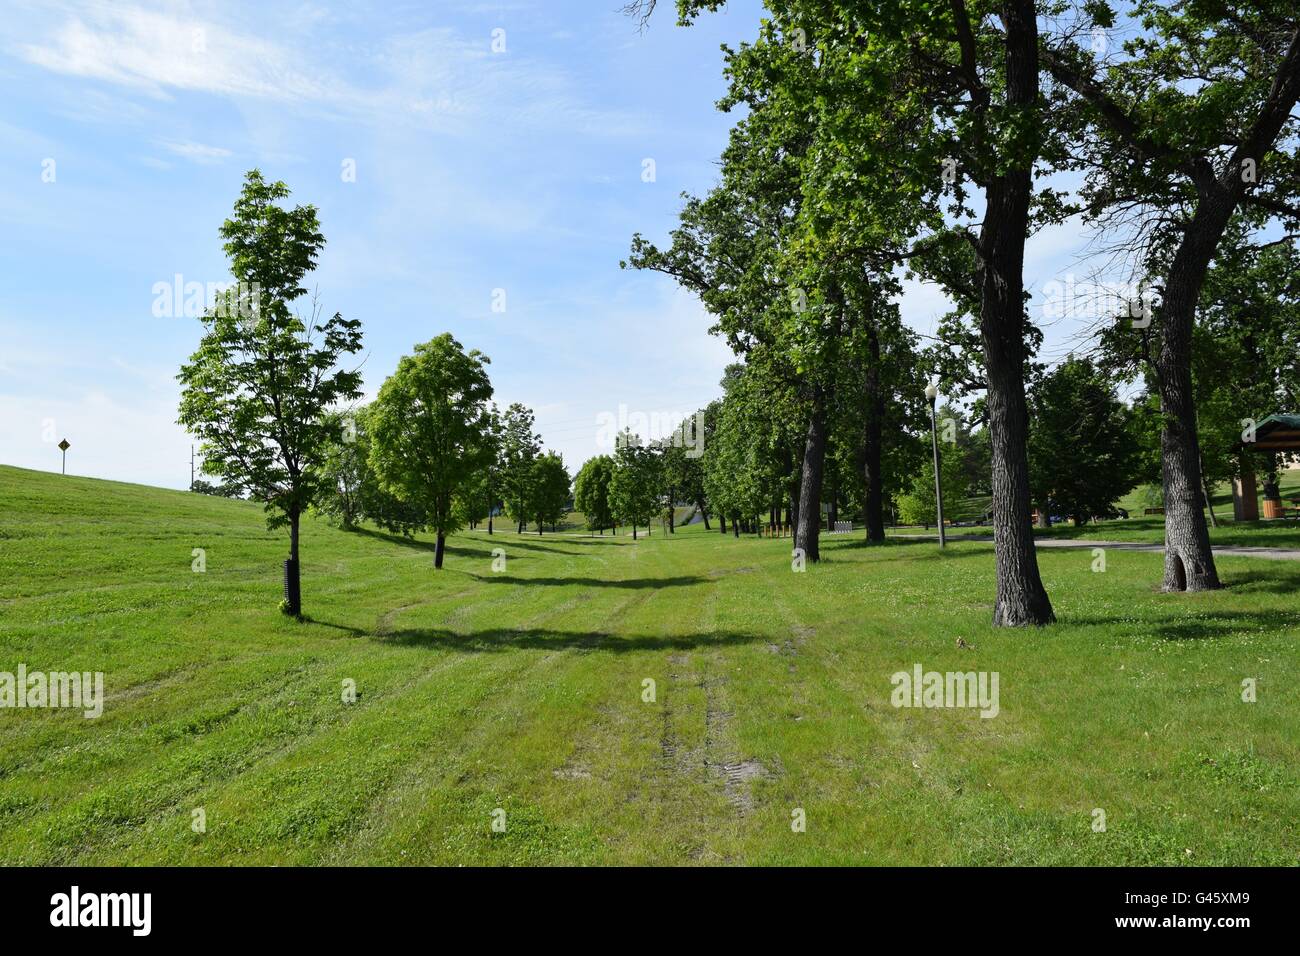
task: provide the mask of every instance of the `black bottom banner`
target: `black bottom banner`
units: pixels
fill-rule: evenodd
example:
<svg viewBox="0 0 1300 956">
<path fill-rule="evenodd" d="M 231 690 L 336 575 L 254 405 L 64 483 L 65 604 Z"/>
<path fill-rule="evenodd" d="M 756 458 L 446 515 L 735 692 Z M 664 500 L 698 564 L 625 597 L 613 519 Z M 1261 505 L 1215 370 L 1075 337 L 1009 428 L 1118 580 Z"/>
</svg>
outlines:
<svg viewBox="0 0 1300 956">
<path fill-rule="evenodd" d="M 900 930 L 948 933 L 976 932 L 982 941 L 1113 938 L 1176 939 L 1181 945 L 1194 935 L 1226 945 L 1261 932 L 1270 937 L 1295 929 L 1296 871 L 1269 869 L 970 869 L 659 870 L 317 869 L 9 869 L 0 870 L 0 911 L 7 943 L 30 937 L 78 936 L 80 941 L 231 943 L 280 939 L 339 943 L 355 933 L 369 939 L 486 920 L 494 932 L 511 928 L 534 937 L 585 935 L 606 921 L 635 926 L 654 936 L 653 923 L 672 911 L 725 929 L 727 936 L 769 933 L 775 922 L 814 923 L 839 933 L 851 922 L 858 937 Z M 561 915 L 571 924 L 562 932 Z"/>
</svg>

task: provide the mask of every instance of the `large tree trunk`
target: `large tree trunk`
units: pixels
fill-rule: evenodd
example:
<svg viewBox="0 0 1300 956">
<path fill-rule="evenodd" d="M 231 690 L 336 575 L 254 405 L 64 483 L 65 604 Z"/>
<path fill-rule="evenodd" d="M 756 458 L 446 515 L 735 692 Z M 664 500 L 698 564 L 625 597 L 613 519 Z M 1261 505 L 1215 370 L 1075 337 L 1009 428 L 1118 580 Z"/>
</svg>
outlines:
<svg viewBox="0 0 1300 956">
<path fill-rule="evenodd" d="M 435 568 L 440 570 L 443 566 L 445 547 L 445 533 L 439 532 L 436 537 L 435 560 Z"/>
<path fill-rule="evenodd" d="M 819 562 L 820 507 L 826 445 L 826 393 L 820 385 L 814 385 L 805 441 L 805 447 L 802 465 L 798 509 L 798 518 L 794 546 L 802 550 L 806 561 Z"/>
<path fill-rule="evenodd" d="M 1161 339 L 1155 362 L 1163 416 L 1161 441 L 1165 508 L 1165 589 L 1173 591 L 1214 589 L 1220 587 L 1200 498 L 1202 481 L 1190 367 L 1192 333 L 1195 311 L 1209 264 L 1231 216 L 1246 191 L 1245 162 L 1261 165 L 1300 96 L 1300 31 L 1294 32 L 1259 113 L 1245 135 L 1238 139 L 1232 155 L 1216 177 L 1208 159 L 1189 155 L 1198 204 L 1166 275 L 1159 315 Z M 1052 72 L 1086 98 L 1093 98 L 1092 84 L 1053 57 L 1049 62 Z M 1133 142 L 1122 123 L 1118 131 Z"/>
<path fill-rule="evenodd" d="M 1026 160 L 993 177 L 986 189 L 986 212 L 979 239 L 978 262 L 981 293 L 980 325 L 985 355 L 989 424 L 992 449 L 992 481 L 996 576 L 996 592 L 993 619 L 994 626 L 1046 625 L 1056 619 L 1039 573 L 1032 529 L 1027 456 L 1028 415 L 1024 387 L 1024 331 L 1023 260 L 1032 185 L 1032 161 Z M 1008 0 L 1003 6 L 1007 56 L 1007 102 L 1012 108 L 1037 109 L 1038 89 L 1037 26 L 1033 0 Z"/>
<path fill-rule="evenodd" d="M 866 410 L 861 462 L 866 493 L 865 498 L 865 519 L 867 539 L 873 542 L 883 542 L 885 538 L 883 507 L 882 436 L 884 405 L 879 373 L 880 353 L 878 332 L 873 321 L 869 329 L 869 366 L 867 371 L 865 400 Z"/>
<path fill-rule="evenodd" d="M 881 445 L 879 427 L 874 429 L 874 437 L 870 434 L 873 430 L 869 424 L 868 429 L 869 434 L 864 446 L 864 460 L 863 469 L 866 487 L 865 513 L 866 535 L 869 541 L 879 543 L 885 540 L 883 483 L 881 471 Z"/>
<path fill-rule="evenodd" d="M 1236 197 L 1216 184 L 1200 196 L 1196 211 L 1170 266 L 1159 311 L 1161 339 L 1155 362 L 1162 410 L 1161 446 L 1165 505 L 1165 565 L 1163 587 L 1166 591 L 1200 591 L 1220 588 L 1203 509 L 1201 463 L 1190 363 L 1195 310 L 1211 259 L 1236 204 Z"/>
</svg>

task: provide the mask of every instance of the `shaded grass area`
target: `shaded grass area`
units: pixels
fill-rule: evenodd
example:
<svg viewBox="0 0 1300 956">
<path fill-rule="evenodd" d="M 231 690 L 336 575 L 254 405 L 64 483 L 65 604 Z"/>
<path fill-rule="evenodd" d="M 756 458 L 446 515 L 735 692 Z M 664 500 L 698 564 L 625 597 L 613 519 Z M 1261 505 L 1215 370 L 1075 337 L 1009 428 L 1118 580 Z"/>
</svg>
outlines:
<svg viewBox="0 0 1300 956">
<path fill-rule="evenodd" d="M 1164 520 L 1162 516 L 1145 516 L 1109 521 L 1091 522 L 1085 525 L 1057 524 L 1049 528 L 1034 528 L 1035 536 L 1073 540 L 1115 541 L 1158 545 L 1164 543 Z M 1300 524 L 1292 522 L 1266 521 L 1237 523 L 1220 518 L 1220 526 L 1208 528 L 1212 545 L 1227 547 L 1262 547 L 1288 549 L 1300 549 Z M 993 535 L 993 528 L 987 525 L 950 527 L 946 530 L 951 535 Z M 901 527 L 887 531 L 890 535 L 900 537 L 937 534 L 935 528 Z"/>
<path fill-rule="evenodd" d="M 1292 520 L 1265 520 L 1238 523 L 1233 521 L 1231 485 L 1225 484 L 1219 487 L 1213 499 L 1219 526 L 1208 528 L 1212 543 L 1221 546 L 1270 547 L 1291 549 L 1300 548 L 1300 524 Z M 1077 527 L 1070 523 L 1057 524 L 1049 528 L 1034 528 L 1034 535 L 1069 539 L 1122 541 L 1136 543 L 1162 544 L 1164 540 L 1164 517 L 1159 515 L 1144 515 L 1139 491 L 1134 490 L 1117 504 L 1129 512 L 1131 518 L 1096 522 Z M 989 496 L 967 498 L 952 507 L 946 506 L 945 516 L 951 521 L 965 522 L 964 526 L 950 528 L 953 534 L 992 535 L 992 525 L 972 524 L 987 513 L 991 500 Z M 1280 493 L 1289 508 L 1293 497 L 1300 497 L 1300 468 L 1280 473 Z M 934 529 L 908 526 L 890 530 L 891 534 L 900 536 L 933 533 Z M 1258 513 L 1264 514 L 1261 498 Z"/>
<path fill-rule="evenodd" d="M 307 524 L 303 546 L 305 622 L 276 614 L 284 538 L 266 532 L 259 506 L 154 489 L 0 468 L 0 670 L 104 670 L 108 700 L 98 721 L 61 710 L 0 710 L 0 862 L 110 864 L 553 863 L 1295 864 L 1300 856 L 1300 686 L 1297 682 L 1300 565 L 1224 558 L 1225 592 L 1182 596 L 1159 594 L 1160 555 L 1116 551 L 1097 575 L 1087 551 L 1039 554 L 1061 624 L 1040 632 L 991 629 L 992 546 L 896 541 L 872 548 L 855 536 L 826 536 L 822 565 L 793 573 L 788 542 L 706 534 L 700 525 L 644 540 L 468 534 L 453 537 L 445 570 L 434 572 L 429 541 Z M 890 675 L 919 663 L 927 670 L 998 671 L 1001 713 L 986 721 L 971 710 L 893 708 Z M 1241 701 L 1243 679 L 1256 680 L 1258 702 Z M 193 548 L 206 549 L 207 572 L 192 572 Z M 1106 810 L 1107 831 L 1092 832 L 1093 809 Z M 793 810 L 806 813 L 806 833 L 790 830 Z M 343 702 L 343 681 L 355 681 L 357 702 Z M 506 569 L 494 572 L 492 549 L 505 549 Z M 206 833 L 191 830 L 196 809 L 206 814 Z M 505 833 L 491 830 L 495 810 L 504 811 Z"/>
</svg>

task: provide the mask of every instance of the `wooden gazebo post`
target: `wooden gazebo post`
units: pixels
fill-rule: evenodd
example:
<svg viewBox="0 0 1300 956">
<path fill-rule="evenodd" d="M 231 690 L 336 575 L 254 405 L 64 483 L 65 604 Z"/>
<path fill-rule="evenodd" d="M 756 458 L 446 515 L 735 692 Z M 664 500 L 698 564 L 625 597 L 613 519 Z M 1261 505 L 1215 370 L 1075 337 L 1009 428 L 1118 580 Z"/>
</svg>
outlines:
<svg viewBox="0 0 1300 956">
<path fill-rule="evenodd" d="M 1252 451 L 1268 452 L 1273 451 L 1300 453 L 1300 416 L 1277 414 L 1268 416 L 1255 426 L 1253 441 L 1238 443 L 1237 448 L 1241 453 L 1241 478 L 1233 480 L 1234 520 L 1259 520 L 1257 497 L 1256 479 L 1250 455 Z M 1266 513 L 1265 517 L 1277 517 L 1281 515 Z"/>
</svg>

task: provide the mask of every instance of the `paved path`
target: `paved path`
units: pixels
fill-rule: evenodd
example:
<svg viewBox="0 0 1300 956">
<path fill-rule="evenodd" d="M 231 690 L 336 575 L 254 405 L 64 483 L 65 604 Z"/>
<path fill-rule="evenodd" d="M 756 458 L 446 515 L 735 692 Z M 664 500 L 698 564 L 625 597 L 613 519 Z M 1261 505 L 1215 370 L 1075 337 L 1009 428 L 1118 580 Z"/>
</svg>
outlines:
<svg viewBox="0 0 1300 956">
<path fill-rule="evenodd" d="M 1164 553 L 1164 544 L 1147 544 L 1136 542 L 1035 537 L 1035 545 L 1040 548 L 1092 548 L 1096 547 L 1112 549 Z M 1259 558 L 1271 560 L 1300 560 L 1300 550 L 1277 548 L 1238 546 L 1211 546 L 1215 556 L 1230 556 Z M 993 543 L 993 537 L 980 535 L 947 534 L 947 540 L 955 540 Z M 938 539 L 938 534 L 904 534 L 890 536 L 898 539 L 913 538 Z"/>
</svg>

